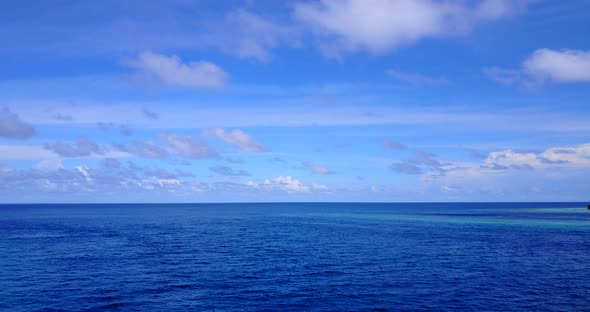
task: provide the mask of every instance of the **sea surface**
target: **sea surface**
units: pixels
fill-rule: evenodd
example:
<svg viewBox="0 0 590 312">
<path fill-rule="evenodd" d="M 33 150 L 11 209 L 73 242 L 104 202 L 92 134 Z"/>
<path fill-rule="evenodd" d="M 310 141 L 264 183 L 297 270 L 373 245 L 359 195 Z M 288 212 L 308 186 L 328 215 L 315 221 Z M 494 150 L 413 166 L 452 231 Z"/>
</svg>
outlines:
<svg viewBox="0 0 590 312">
<path fill-rule="evenodd" d="M 441 204 L 280 203 L 272 204 L 0 205 L 0 311 L 322 311 L 590 311 L 590 211 L 582 203 L 451 203 Z"/>
</svg>

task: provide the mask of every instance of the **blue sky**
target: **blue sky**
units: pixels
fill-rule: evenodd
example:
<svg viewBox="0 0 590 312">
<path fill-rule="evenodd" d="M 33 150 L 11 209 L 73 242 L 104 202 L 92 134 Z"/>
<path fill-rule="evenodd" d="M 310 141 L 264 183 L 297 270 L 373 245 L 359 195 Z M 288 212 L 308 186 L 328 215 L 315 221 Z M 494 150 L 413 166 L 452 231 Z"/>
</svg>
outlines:
<svg viewBox="0 0 590 312">
<path fill-rule="evenodd" d="M 560 1 L 310 0 L 286 1 L 254 0 L 250 1 L 23 1 L 1 4 L 0 24 L 0 202 L 195 202 L 244 201 L 584 201 L 590 193 L 590 106 L 590 17 L 588 1 Z"/>
</svg>

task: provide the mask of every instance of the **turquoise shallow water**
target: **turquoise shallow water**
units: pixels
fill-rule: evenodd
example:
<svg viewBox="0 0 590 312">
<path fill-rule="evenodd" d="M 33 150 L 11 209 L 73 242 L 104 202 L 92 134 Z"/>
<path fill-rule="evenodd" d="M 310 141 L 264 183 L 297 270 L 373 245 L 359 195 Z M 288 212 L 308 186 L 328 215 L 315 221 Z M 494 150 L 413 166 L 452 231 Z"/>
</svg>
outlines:
<svg viewBox="0 0 590 312">
<path fill-rule="evenodd" d="M 9 311 L 393 311 L 399 310 L 538 311 L 590 311 L 590 210 L 580 203 L 396 204 L 309 204 L 60 205 L 0 205 L 0 310 Z"/>
</svg>

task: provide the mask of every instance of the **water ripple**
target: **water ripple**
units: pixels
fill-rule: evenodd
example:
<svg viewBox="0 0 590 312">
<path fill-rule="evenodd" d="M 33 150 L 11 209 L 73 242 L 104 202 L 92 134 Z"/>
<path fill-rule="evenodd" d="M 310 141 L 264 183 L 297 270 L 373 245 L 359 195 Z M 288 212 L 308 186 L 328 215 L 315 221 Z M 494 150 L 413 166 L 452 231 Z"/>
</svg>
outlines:
<svg viewBox="0 0 590 312">
<path fill-rule="evenodd" d="M 272 205 L 165 205 L 128 208 L 98 205 L 74 207 L 84 214 L 71 213 L 73 208 L 0 208 L 0 311 L 23 311 L 397 311 L 401 310 L 444 311 L 500 311 L 523 310 L 546 311 L 590 311 L 590 215 L 571 207 L 541 207 L 501 204 L 480 207 L 475 204 L 457 207 L 365 205 L 276 204 Z"/>
</svg>

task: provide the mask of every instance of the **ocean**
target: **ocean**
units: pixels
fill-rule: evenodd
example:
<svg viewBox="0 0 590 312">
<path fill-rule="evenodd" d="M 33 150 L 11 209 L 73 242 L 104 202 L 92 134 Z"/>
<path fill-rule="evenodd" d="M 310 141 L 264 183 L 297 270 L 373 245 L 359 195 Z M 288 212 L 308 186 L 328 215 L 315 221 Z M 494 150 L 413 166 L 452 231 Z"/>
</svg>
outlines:
<svg viewBox="0 0 590 312">
<path fill-rule="evenodd" d="M 0 205 L 0 311 L 282 311 L 590 311 L 590 212 L 583 203 L 426 203 L 422 204 L 310 203 L 246 203 L 242 204 L 184 204 Z"/>
</svg>

